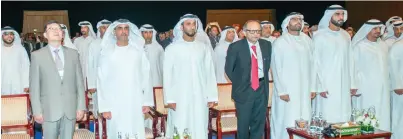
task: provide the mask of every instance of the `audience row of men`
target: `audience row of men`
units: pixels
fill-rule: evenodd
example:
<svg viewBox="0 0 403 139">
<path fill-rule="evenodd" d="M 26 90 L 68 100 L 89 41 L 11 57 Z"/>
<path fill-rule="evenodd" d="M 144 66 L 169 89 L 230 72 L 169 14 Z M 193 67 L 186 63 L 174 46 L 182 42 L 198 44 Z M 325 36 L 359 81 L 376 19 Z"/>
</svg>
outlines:
<svg viewBox="0 0 403 139">
<path fill-rule="evenodd" d="M 402 17 L 393 16 L 384 24 L 378 19 L 369 19 L 356 33 L 350 28 L 346 30 L 341 28 L 347 19 L 347 11 L 337 4 L 328 7 L 318 25 L 310 28 L 304 20 L 304 15 L 297 12 L 290 13 L 281 24 L 282 36 L 274 36 L 275 28 L 270 21 L 248 20 L 241 29 L 239 25 L 219 27 L 218 23 L 210 23 L 203 31 L 203 25 L 197 15 L 189 14 L 182 16 L 166 39 L 158 41 L 157 33 L 152 25 L 146 24 L 139 28 L 128 20 L 122 19 L 114 21 L 102 20 L 96 24 L 97 34 L 89 21 L 83 21 L 78 24 L 81 28 L 81 36 L 71 40 L 65 25 L 52 21 L 46 24 L 44 36 L 48 43 L 45 47 L 31 53 L 27 54 L 16 31 L 10 27 L 2 28 L 2 95 L 24 93 L 30 93 L 33 113 L 35 121 L 43 125 L 45 138 L 56 138 L 59 134 L 66 138 L 71 138 L 73 125 L 76 120 L 81 120 L 85 112 L 84 90 L 93 94 L 94 103 L 93 110 L 96 117 L 102 116 L 106 119 L 108 138 L 115 139 L 119 133 L 135 135 L 141 138 L 145 137 L 144 127 L 150 127 L 150 122 L 144 122 L 144 116 L 154 104 L 153 87 L 163 86 L 164 92 L 164 102 L 169 109 L 166 135 L 171 137 L 175 128 L 180 132 L 187 129 L 194 139 L 206 139 L 208 132 L 208 109 L 214 107 L 218 100 L 217 83 L 232 83 L 232 96 L 237 112 L 237 138 L 259 138 L 263 136 L 265 116 L 269 97 L 269 90 L 273 89 L 271 125 L 271 137 L 277 139 L 289 138 L 285 127 L 293 127 L 297 118 L 310 119 L 312 112 L 321 113 L 328 122 L 345 122 L 349 120 L 352 108 L 365 109 L 374 106 L 381 130 L 391 131 L 394 139 L 403 138 L 402 129 L 403 121 L 401 117 L 403 100 L 403 37 L 400 31 L 403 27 Z M 274 89 L 267 86 L 272 79 L 274 83 Z"/>
</svg>

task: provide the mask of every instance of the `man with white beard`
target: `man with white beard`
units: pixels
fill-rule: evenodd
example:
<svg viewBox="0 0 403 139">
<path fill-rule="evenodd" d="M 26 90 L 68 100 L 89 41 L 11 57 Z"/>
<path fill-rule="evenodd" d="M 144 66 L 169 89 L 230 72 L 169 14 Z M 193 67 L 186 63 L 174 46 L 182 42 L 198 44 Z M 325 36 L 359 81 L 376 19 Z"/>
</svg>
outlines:
<svg viewBox="0 0 403 139">
<path fill-rule="evenodd" d="M 350 46 L 351 40 L 349 34 L 344 30 L 341 27 L 347 19 L 347 11 L 342 7 L 338 5 L 333 5 L 328 7 L 318 26 L 319 30 L 315 34 L 313 38 L 314 46 L 314 68 L 313 70 L 315 75 L 314 82 L 316 84 L 317 92 L 321 94 L 318 98 L 317 112 L 321 112 L 323 114 L 323 118 L 330 122 L 344 122 L 349 120 L 351 112 L 351 94 L 355 94 L 356 90 L 352 81 L 353 77 L 353 64 L 351 56 L 352 50 Z"/>
<path fill-rule="evenodd" d="M 394 42 L 395 44 L 396 40 L 399 40 L 403 38 L 402 32 L 401 28 L 403 27 L 403 21 L 401 20 L 397 20 L 393 22 L 388 28 L 388 30 L 390 30 L 385 38 L 385 40 L 384 38 L 386 44 L 388 45 L 389 49 L 390 49 Z"/>
<path fill-rule="evenodd" d="M 1 49 L 1 95 L 7 95 L 18 94 L 29 93 L 29 77 L 30 63 L 27 52 L 23 46 L 22 46 L 20 37 L 18 33 L 12 28 L 8 26 L 1 29 L 2 34 Z"/>
<path fill-rule="evenodd" d="M 295 120 L 300 118 L 309 119 L 311 111 L 311 95 L 313 90 L 312 81 L 311 67 L 313 60 L 311 51 L 312 41 L 305 33 L 301 32 L 304 26 L 303 15 L 296 12 L 291 12 L 284 20 L 281 26 L 282 26 L 283 34 L 277 39 L 273 45 L 272 62 L 272 66 L 274 85 L 272 109 L 271 124 L 272 129 L 271 132 L 271 138 L 276 139 L 285 139 L 289 138 L 286 128 L 291 127 L 295 125 Z"/>
<path fill-rule="evenodd" d="M 157 42 L 156 37 L 156 33 L 157 33 L 153 26 L 148 24 L 144 24 L 146 25 L 141 26 L 140 30 L 144 39 L 145 39 L 145 44 L 144 49 L 146 53 L 146 55 L 150 63 L 151 73 L 151 79 L 153 87 L 157 87 L 162 86 L 163 77 L 162 79 L 163 74 L 162 71 L 163 65 L 162 67 L 164 55 L 164 50 L 161 45 Z"/>
<path fill-rule="evenodd" d="M 92 41 L 96 39 L 96 35 L 94 31 L 91 23 L 87 21 L 83 21 L 78 24 L 81 28 L 81 30 L 82 36 L 74 40 L 74 44 L 77 48 L 80 56 L 80 60 L 83 73 L 83 77 L 85 86 L 85 90 L 89 89 L 88 88 L 86 81 L 87 83 L 87 68 L 88 56 L 90 44 Z"/>
<path fill-rule="evenodd" d="M 265 21 L 267 20 L 263 21 L 260 23 L 262 28 L 262 34 L 261 39 L 263 39 L 271 42 L 271 43 L 275 42 L 273 41 L 277 39 L 271 35 L 275 29 L 274 25 L 269 21 Z"/>
<path fill-rule="evenodd" d="M 152 87 L 150 80 L 150 66 L 143 48 L 145 43 L 136 25 L 125 19 L 119 19 L 109 26 L 109 27 L 106 31 L 101 43 L 102 49 L 99 56 L 98 75 L 97 87 L 99 111 L 107 121 L 107 134 L 109 139 L 117 139 L 120 137 L 126 138 L 126 135 L 134 138 L 145 139 L 144 117 L 144 113 L 149 112 L 150 108 L 154 103 Z"/>
<path fill-rule="evenodd" d="M 163 87 L 164 85 L 164 100 L 170 109 L 168 111 L 167 136 L 171 138 L 174 134 L 174 129 L 178 129 L 177 130 L 182 139 L 183 137 L 183 133 L 186 129 L 193 139 L 208 139 L 208 109 L 214 106 L 214 103 L 218 101 L 218 96 L 216 79 L 214 69 L 214 63 L 212 59 L 211 46 L 202 40 L 208 39 L 207 34 L 203 31 L 200 20 L 197 16 L 190 14 L 186 14 L 180 18 L 180 20 L 174 28 L 174 41 L 165 50 L 163 74 L 164 78 Z"/>
<path fill-rule="evenodd" d="M 355 96 L 357 99 L 357 109 L 367 109 L 375 106 L 376 116 L 379 121 L 379 129 L 386 131 L 390 131 L 390 91 L 388 63 L 388 47 L 386 43 L 380 38 L 385 29 L 385 27 L 381 21 L 375 19 L 371 19 L 366 22 L 358 31 L 356 35 L 353 38 L 352 42 L 354 61 L 355 65 L 355 69 L 354 73 L 356 78 L 355 81 L 357 85 L 358 90 Z"/>
<path fill-rule="evenodd" d="M 394 91 L 391 96 L 392 100 L 392 107 L 391 111 L 392 117 L 392 122 L 391 126 L 392 130 L 392 139 L 399 139 L 403 138 L 403 126 L 402 128 L 403 122 L 403 118 L 402 116 L 403 110 L 401 106 L 403 106 L 403 40 L 402 38 L 398 40 L 397 40 L 389 50 L 389 68 L 391 80 L 391 90 L 395 90 Z"/>
<path fill-rule="evenodd" d="M 87 78 L 88 86 L 88 90 L 92 95 L 92 102 L 89 102 L 93 104 L 92 110 L 94 118 L 97 118 L 99 122 L 98 123 L 99 127 L 102 127 L 102 118 L 98 118 L 98 102 L 97 97 L 98 99 L 98 94 L 96 93 L 97 89 L 96 84 L 97 86 L 97 76 L 98 60 L 101 49 L 101 42 L 105 32 L 108 27 L 111 23 L 109 20 L 104 19 L 104 20 L 99 21 L 97 24 L 97 38 L 90 43 L 89 49 L 88 62 L 87 71 L 88 75 Z M 98 136 L 102 136 L 102 128 L 99 128 L 99 131 L 100 135 Z"/>
<path fill-rule="evenodd" d="M 216 59 L 215 65 L 215 69 L 217 81 L 217 83 L 227 83 L 231 82 L 225 74 L 225 69 L 224 71 L 225 66 L 225 62 L 227 53 L 227 50 L 230 44 L 236 41 L 238 41 L 238 37 L 235 28 L 234 28 L 230 26 L 227 26 L 222 30 L 220 39 L 218 44 L 217 47 L 215 47 L 214 51 Z"/>
</svg>

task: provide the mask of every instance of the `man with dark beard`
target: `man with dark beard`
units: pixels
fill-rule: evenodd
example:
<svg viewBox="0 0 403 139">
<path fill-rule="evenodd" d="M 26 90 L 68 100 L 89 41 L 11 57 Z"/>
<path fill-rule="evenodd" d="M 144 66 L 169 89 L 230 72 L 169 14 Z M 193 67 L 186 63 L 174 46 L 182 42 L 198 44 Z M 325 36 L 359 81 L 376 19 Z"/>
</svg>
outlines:
<svg viewBox="0 0 403 139">
<path fill-rule="evenodd" d="M 186 14 L 180 18 L 180 20 L 174 28 L 174 38 L 173 43 L 166 48 L 163 66 L 163 73 L 164 100 L 170 109 L 168 111 L 167 137 L 173 137 L 175 127 L 182 137 L 185 129 L 190 133 L 192 139 L 208 139 L 208 109 L 214 106 L 214 103 L 218 101 L 217 83 L 216 81 L 215 72 L 211 50 L 212 49 L 207 35 L 203 30 L 201 21 L 196 15 Z"/>
<path fill-rule="evenodd" d="M 314 86 L 311 86 L 311 70 L 312 56 L 311 52 L 312 40 L 303 32 L 301 32 L 305 26 L 302 13 L 292 12 L 286 17 L 281 26 L 284 34 L 276 40 L 273 45 L 273 51 L 271 59 L 272 63 L 271 67 L 273 74 L 275 85 L 273 93 L 274 97 L 273 96 L 271 123 L 272 130 L 271 130 L 271 138 L 276 139 L 284 139 L 289 137 L 285 128 L 290 127 L 295 125 L 295 119 L 301 118 L 306 119 L 310 119 L 311 105 L 311 98 L 316 95 L 310 95 L 310 92 Z"/>
<path fill-rule="evenodd" d="M 1 29 L 2 36 L 1 55 L 1 75 L 2 73 L 1 82 L 1 95 L 8 95 L 28 93 L 29 91 L 29 68 L 30 64 L 27 52 L 21 44 L 21 40 L 18 33 L 12 28 L 8 26 Z"/>
<path fill-rule="evenodd" d="M 82 36 L 74 40 L 74 44 L 78 50 L 80 58 L 80 62 L 81 62 L 84 83 L 86 84 L 87 72 L 88 60 L 89 50 L 91 42 L 95 40 L 97 37 L 93 29 L 93 27 L 91 23 L 87 21 L 83 21 L 78 24 L 81 28 L 81 30 Z M 85 87 L 86 91 L 87 89 L 87 84 Z"/>
<path fill-rule="evenodd" d="M 316 109 L 323 114 L 323 118 L 330 122 L 348 121 L 351 113 L 351 95 L 355 95 L 356 91 L 354 83 L 351 79 L 354 74 L 352 74 L 353 68 L 353 64 L 351 56 L 352 50 L 350 46 L 351 40 L 349 34 L 344 30 L 341 27 L 347 19 L 347 11 L 342 7 L 338 5 L 332 5 L 326 9 L 325 13 L 318 26 L 319 30 L 315 34 L 313 38 L 314 46 L 314 62 L 313 73 L 315 77 L 314 83 L 316 83 L 316 88 L 315 92 L 320 93 L 320 96 L 316 98 L 319 102 Z"/>
</svg>

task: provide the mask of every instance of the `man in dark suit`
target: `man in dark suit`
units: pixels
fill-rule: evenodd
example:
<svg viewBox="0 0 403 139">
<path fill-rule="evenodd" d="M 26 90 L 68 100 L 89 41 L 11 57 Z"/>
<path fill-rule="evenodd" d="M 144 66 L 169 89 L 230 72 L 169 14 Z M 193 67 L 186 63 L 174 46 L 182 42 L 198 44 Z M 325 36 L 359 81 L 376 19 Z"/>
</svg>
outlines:
<svg viewBox="0 0 403 139">
<path fill-rule="evenodd" d="M 226 74 L 232 82 L 232 99 L 234 100 L 237 113 L 237 138 L 242 139 L 261 139 L 263 136 L 265 121 L 265 117 L 267 110 L 269 93 L 269 86 L 268 88 L 269 80 L 268 75 L 270 66 L 271 56 L 271 42 L 261 39 L 259 39 L 262 31 L 259 21 L 251 20 L 246 22 L 243 28 L 245 33 L 245 38 L 230 45 L 227 51 L 225 70 Z"/>
</svg>

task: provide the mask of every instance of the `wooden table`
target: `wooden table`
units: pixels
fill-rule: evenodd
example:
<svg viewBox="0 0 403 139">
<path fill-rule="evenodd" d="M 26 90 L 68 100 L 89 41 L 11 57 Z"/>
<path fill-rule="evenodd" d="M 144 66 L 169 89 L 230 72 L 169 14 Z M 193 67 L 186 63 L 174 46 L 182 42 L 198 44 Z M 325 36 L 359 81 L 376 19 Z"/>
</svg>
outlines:
<svg viewBox="0 0 403 139">
<path fill-rule="evenodd" d="M 364 139 L 381 138 L 390 139 L 392 134 L 391 132 L 388 132 L 380 130 L 376 130 L 375 133 L 371 134 L 354 135 L 350 136 L 342 136 L 341 138 L 335 137 L 337 138 L 322 137 L 325 139 Z M 319 137 L 317 136 L 309 135 L 307 131 L 301 130 L 296 129 L 295 127 L 290 127 L 292 128 L 287 128 L 287 133 L 288 131 L 289 137 L 291 139 L 293 139 L 293 135 L 299 136 L 303 138 L 310 139 L 318 139 Z"/>
</svg>

